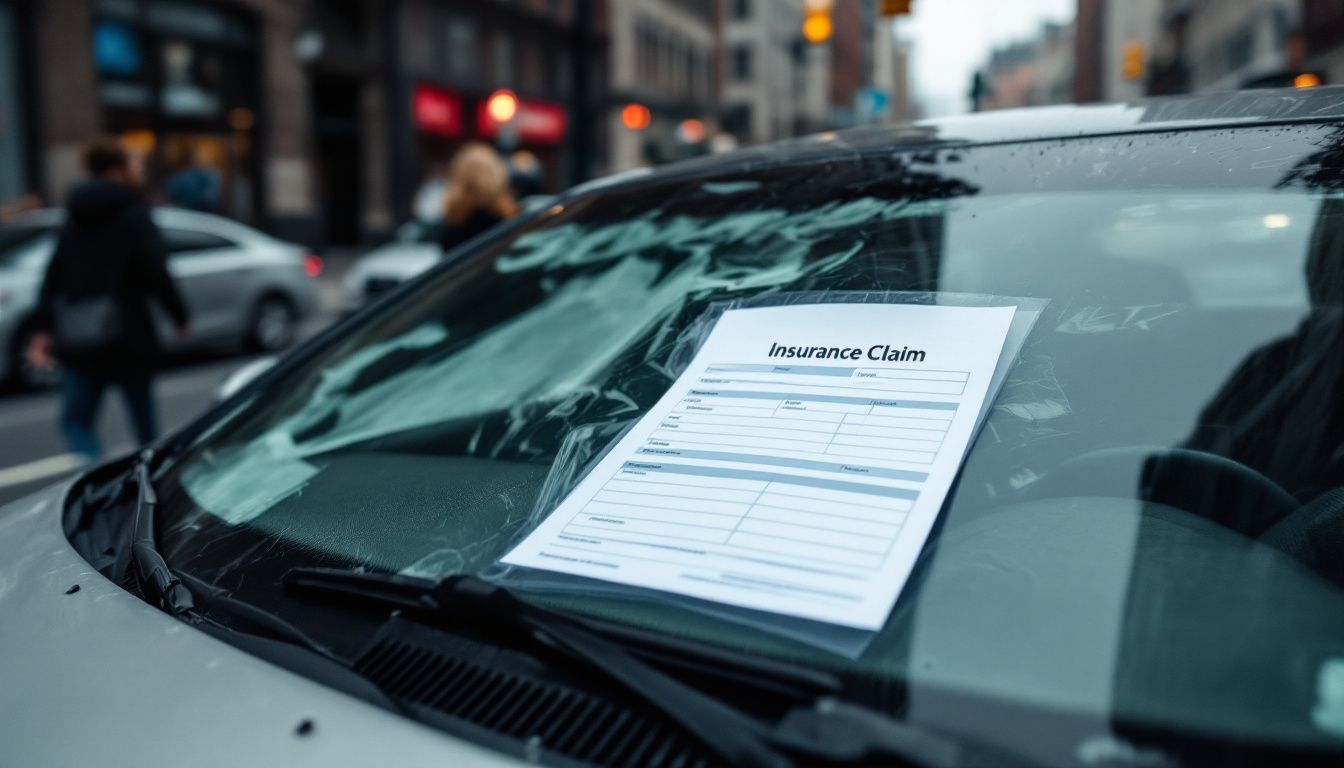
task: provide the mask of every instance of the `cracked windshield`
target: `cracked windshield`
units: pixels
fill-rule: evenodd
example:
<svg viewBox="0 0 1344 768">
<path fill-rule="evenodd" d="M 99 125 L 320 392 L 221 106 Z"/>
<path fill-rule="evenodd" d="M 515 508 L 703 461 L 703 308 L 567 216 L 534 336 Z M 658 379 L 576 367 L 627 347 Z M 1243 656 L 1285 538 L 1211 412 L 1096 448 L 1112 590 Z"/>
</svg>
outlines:
<svg viewBox="0 0 1344 768">
<path fill-rule="evenodd" d="M 1293 132 L 1302 152 L 1266 166 L 1244 152 L 1284 134 L 1284 129 L 1249 132 L 893 153 L 846 147 L 818 185 L 808 163 L 589 194 L 544 211 L 479 255 L 450 266 L 243 401 L 178 464 L 165 487 L 162 545 L 178 567 L 242 596 L 281 605 L 257 575 L 291 565 L 331 565 L 433 578 L 479 573 L 564 609 L 733 647 L 844 668 L 877 679 L 933 683 L 1063 707 L 1153 718 L 1161 679 L 1178 663 L 1196 677 L 1214 673 L 1218 634 L 1237 630 L 1264 649 L 1297 647 L 1244 603 L 1274 604 L 1277 616 L 1328 647 L 1344 629 L 1344 602 L 1327 560 L 1286 558 L 1293 545 L 1248 549 L 1251 538 L 1283 543 L 1302 536 L 1293 512 L 1341 481 L 1330 414 L 1339 382 L 1340 248 L 1344 206 L 1335 193 L 1339 137 L 1327 128 Z M 829 294 L 837 301 L 958 306 L 1010 302 L 1034 313 L 925 549 L 897 603 L 871 631 L 849 629 L 499 563 L 622 445 L 693 363 L 709 318 L 726 306 L 798 307 Z M 1310 717 L 1320 680 L 1257 671 L 1254 686 L 1265 702 L 1300 696 L 1303 709 L 1211 700 L 1194 691 L 1160 715 L 1186 726 L 1252 732 L 1271 739 L 1325 739 Z M 644 527 L 623 517 L 666 519 L 659 505 L 710 510 L 706 502 L 670 501 L 685 485 L 642 485 L 625 473 L 590 502 L 603 513 L 561 533 L 570 551 L 600 552 L 607 535 L 663 551 L 698 550 L 694 533 Z M 754 454 L 739 460 L 782 465 L 808 451 L 804 425 L 725 430 L 717 445 L 704 431 L 663 439 L 678 415 L 661 416 L 650 445 Z M 823 452 L 861 465 L 903 453 L 832 445 Z M 1080 581 L 1077 561 L 1047 554 L 1059 546 L 1092 563 Z M 827 562 L 816 546 L 791 550 L 797 562 Z M 1040 161 L 1052 167 L 1044 182 L 1022 172 Z M 1341 671 L 1325 655 L 1318 668 L 1323 682 Z M 1084 649 L 1063 640 L 1074 632 L 1098 639 Z M 993 632 L 994 643 L 951 642 Z M 1099 171 L 1123 167 L 1126 185 Z M 846 355 L 823 347 L 804 355 Z M 969 589 L 987 577 L 995 589 Z"/>
</svg>

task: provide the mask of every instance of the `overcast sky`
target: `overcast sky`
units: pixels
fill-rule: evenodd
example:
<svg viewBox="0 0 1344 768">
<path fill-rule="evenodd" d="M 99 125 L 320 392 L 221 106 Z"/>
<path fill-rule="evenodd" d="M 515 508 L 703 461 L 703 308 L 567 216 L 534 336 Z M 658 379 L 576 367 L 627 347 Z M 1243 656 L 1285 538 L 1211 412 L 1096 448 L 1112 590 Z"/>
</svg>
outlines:
<svg viewBox="0 0 1344 768">
<path fill-rule="evenodd" d="M 995 46 L 1033 36 L 1044 21 L 1067 21 L 1073 16 L 1077 0 L 914 0 L 912 14 L 897 22 L 897 36 L 913 42 L 911 78 L 914 97 L 924 116 L 931 117 L 966 112 L 969 108 L 968 93 L 973 72 L 986 61 L 989 53 Z"/>
</svg>

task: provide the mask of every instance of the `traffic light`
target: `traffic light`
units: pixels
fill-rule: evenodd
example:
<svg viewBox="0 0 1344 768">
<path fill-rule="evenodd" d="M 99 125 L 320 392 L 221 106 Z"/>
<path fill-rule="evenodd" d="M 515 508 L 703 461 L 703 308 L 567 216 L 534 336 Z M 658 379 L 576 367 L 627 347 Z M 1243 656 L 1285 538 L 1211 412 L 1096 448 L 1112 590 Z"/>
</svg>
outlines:
<svg viewBox="0 0 1344 768">
<path fill-rule="evenodd" d="M 1146 53 L 1144 44 L 1138 40 L 1129 40 L 1124 44 L 1122 52 L 1122 74 L 1125 79 L 1132 81 L 1140 80 L 1144 74 Z"/>
<path fill-rule="evenodd" d="M 832 0 L 806 0 L 804 7 L 804 17 L 802 27 L 803 38 L 810 44 L 819 44 L 827 42 L 831 37 L 833 32 L 832 11 Z"/>
</svg>

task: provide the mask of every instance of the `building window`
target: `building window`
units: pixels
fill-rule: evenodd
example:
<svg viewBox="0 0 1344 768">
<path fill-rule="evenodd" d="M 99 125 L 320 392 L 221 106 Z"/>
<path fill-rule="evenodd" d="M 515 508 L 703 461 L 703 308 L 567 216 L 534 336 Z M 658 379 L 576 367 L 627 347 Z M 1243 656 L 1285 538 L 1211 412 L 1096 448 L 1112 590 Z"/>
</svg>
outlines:
<svg viewBox="0 0 1344 768">
<path fill-rule="evenodd" d="M 752 52 L 751 48 L 745 45 L 737 45 L 732 50 L 732 76 L 734 80 L 743 81 L 750 80 L 752 76 Z"/>
<path fill-rule="evenodd" d="M 543 56 L 544 50 L 540 42 L 530 45 L 523 45 L 520 50 L 519 75 L 518 87 L 525 91 L 539 91 L 545 89 L 546 69 L 543 63 Z"/>
<path fill-rule="evenodd" d="M 736 20 L 745 20 L 751 17 L 751 0 L 732 0 L 732 17 Z"/>
<path fill-rule="evenodd" d="M 460 82 L 470 81 L 476 77 L 476 67 L 478 59 L 476 40 L 476 26 L 471 19 L 459 16 L 448 18 L 446 32 L 447 61 L 449 75 L 452 80 Z"/>
<path fill-rule="evenodd" d="M 496 85 L 503 87 L 517 87 L 514 83 L 514 47 L 512 38 L 506 31 L 500 30 L 494 35 L 493 58 L 493 78 Z"/>
<path fill-rule="evenodd" d="M 749 104 L 738 104 L 728 107 L 724 112 L 721 119 L 722 129 L 727 133 L 734 135 L 740 140 L 745 141 L 750 139 L 751 135 L 752 109 Z"/>
<path fill-rule="evenodd" d="M 691 80 L 690 85 L 690 96 L 692 100 L 703 100 L 707 95 L 705 87 L 704 66 L 704 55 L 698 50 L 692 48 L 689 52 L 689 67 Z"/>
<path fill-rule="evenodd" d="M 553 52 L 555 65 L 549 68 L 552 81 L 552 91 L 559 96 L 569 96 L 571 89 L 572 81 L 571 59 L 568 51 L 563 48 L 555 48 Z"/>
</svg>

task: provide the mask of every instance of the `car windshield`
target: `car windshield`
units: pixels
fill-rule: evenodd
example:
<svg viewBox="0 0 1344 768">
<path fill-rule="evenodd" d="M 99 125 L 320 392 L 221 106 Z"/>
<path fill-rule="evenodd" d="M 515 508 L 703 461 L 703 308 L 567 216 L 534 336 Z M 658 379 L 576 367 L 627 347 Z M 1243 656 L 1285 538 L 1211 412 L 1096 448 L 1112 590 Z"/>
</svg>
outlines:
<svg viewBox="0 0 1344 768">
<path fill-rule="evenodd" d="M 1344 195 L 1344 132 L 1325 125 L 1166 132 L 979 146 L 861 149 L 822 140 L 779 162 L 713 166 L 583 192 L 516 226 L 347 325 L 319 352 L 273 376 L 188 448 L 165 479 L 160 542 L 172 566 L 303 624 L 309 616 L 284 595 L 277 576 L 295 565 L 335 565 L 434 577 L 485 572 L 547 513 L 544 505 L 668 389 L 686 361 L 673 354 L 697 318 L 720 300 L 823 291 L 939 291 L 1048 299 L 971 449 L 925 551 L 883 629 L 850 654 L 796 640 L 766 613 L 739 622 L 648 590 L 535 590 L 538 602 L 647 629 L 841 672 L 873 703 L 908 716 L 971 729 L 933 695 L 940 690 L 1223 742 L 1338 748 L 1344 738 L 1344 349 Z"/>
</svg>

